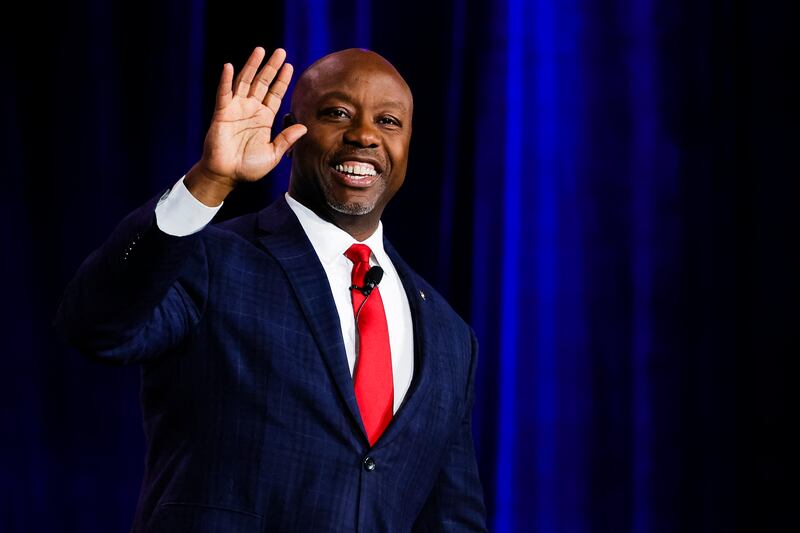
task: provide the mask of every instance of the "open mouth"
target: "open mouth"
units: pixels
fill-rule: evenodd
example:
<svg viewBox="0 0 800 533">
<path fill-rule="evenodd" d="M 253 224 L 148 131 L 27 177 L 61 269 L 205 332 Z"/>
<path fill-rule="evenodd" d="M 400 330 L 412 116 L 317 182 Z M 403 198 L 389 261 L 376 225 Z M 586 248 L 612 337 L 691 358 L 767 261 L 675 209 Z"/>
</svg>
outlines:
<svg viewBox="0 0 800 533">
<path fill-rule="evenodd" d="M 380 170 L 370 163 L 359 161 L 343 161 L 330 166 L 340 181 L 347 186 L 360 188 L 369 187 L 379 179 L 381 175 Z"/>
</svg>

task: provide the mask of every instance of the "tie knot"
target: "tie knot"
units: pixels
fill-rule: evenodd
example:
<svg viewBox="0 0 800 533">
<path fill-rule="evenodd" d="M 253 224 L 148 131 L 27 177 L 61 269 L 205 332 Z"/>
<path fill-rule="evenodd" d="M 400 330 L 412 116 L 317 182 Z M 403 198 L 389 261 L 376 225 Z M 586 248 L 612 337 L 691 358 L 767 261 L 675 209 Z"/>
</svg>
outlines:
<svg viewBox="0 0 800 533">
<path fill-rule="evenodd" d="M 370 248 L 364 244 L 354 244 L 343 254 L 355 264 L 360 263 L 369 263 L 371 252 Z"/>
</svg>

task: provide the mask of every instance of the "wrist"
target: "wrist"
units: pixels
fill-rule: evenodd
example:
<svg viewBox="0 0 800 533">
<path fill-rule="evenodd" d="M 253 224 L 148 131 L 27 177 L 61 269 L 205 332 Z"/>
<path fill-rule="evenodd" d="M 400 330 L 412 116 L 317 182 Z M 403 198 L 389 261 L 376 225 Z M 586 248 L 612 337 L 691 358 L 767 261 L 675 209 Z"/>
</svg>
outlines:
<svg viewBox="0 0 800 533">
<path fill-rule="evenodd" d="M 184 184 L 191 194 L 199 201 L 205 205 L 211 207 L 218 207 L 225 199 L 229 193 L 233 190 L 235 183 L 233 179 L 210 172 L 206 169 L 198 162 L 189 170 L 184 178 Z"/>
</svg>

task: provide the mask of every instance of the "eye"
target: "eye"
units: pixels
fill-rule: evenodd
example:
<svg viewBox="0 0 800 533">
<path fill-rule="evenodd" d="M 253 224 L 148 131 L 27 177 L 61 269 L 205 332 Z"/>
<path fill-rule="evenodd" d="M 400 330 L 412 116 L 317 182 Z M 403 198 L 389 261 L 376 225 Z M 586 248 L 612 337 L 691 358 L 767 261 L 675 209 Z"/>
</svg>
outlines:
<svg viewBox="0 0 800 533">
<path fill-rule="evenodd" d="M 400 121 L 394 117 L 390 115 L 385 115 L 378 118 L 378 123 L 381 124 L 396 127 L 400 127 L 401 125 Z"/>
<path fill-rule="evenodd" d="M 324 117 L 335 119 L 342 119 L 349 118 L 349 113 L 343 108 L 338 107 L 336 108 L 331 108 L 323 110 L 320 114 Z"/>
</svg>

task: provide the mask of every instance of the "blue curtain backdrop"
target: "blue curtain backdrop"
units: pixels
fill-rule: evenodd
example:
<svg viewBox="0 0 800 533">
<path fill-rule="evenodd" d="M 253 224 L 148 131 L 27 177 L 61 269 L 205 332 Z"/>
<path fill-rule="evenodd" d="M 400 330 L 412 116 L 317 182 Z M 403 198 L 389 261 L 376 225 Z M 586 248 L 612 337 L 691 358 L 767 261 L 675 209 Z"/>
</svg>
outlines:
<svg viewBox="0 0 800 533">
<path fill-rule="evenodd" d="M 443 292 L 477 332 L 481 348 L 474 421 L 475 440 L 492 532 L 603 533 L 786 531 L 791 508 L 784 462 L 792 454 L 781 433 L 789 421 L 787 356 L 799 354 L 796 296 L 798 209 L 796 192 L 796 65 L 786 52 L 795 40 L 789 3 L 673 0 L 464 0 L 396 2 L 305 0 L 236 4 L 214 0 L 141 1 L 135 3 L 87 2 L 20 6 L 24 14 L 7 18 L 2 38 L 2 150 L 4 199 L 0 213 L 3 295 L 0 395 L 0 532 L 121 532 L 129 529 L 142 475 L 144 445 L 138 401 L 138 370 L 90 364 L 55 337 L 50 325 L 61 292 L 81 261 L 128 211 L 178 179 L 199 156 L 221 66 L 229 60 L 239 68 L 253 46 L 285 47 L 298 70 L 330 51 L 353 46 L 373 48 L 391 60 L 407 78 L 415 95 L 414 135 L 407 183 L 385 215 L 386 233 L 413 266 Z M 219 218 L 259 209 L 286 189 L 288 167 L 283 163 L 272 177 L 234 192 Z"/>
</svg>

